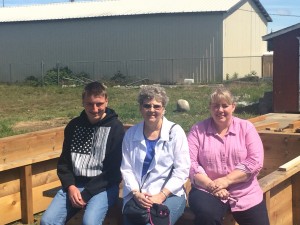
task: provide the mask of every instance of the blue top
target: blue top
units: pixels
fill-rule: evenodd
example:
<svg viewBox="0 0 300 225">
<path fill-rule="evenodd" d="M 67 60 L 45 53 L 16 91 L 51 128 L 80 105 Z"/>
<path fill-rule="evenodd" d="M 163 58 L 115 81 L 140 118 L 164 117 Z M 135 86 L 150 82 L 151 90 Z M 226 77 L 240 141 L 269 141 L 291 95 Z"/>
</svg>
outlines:
<svg viewBox="0 0 300 225">
<path fill-rule="evenodd" d="M 146 155 L 143 163 L 142 176 L 140 177 L 143 177 L 147 172 L 154 156 L 155 154 L 155 148 L 156 144 L 159 139 L 159 136 L 158 138 L 154 140 L 150 140 L 148 139 L 144 136 L 145 138 L 147 150 L 146 151 Z"/>
</svg>

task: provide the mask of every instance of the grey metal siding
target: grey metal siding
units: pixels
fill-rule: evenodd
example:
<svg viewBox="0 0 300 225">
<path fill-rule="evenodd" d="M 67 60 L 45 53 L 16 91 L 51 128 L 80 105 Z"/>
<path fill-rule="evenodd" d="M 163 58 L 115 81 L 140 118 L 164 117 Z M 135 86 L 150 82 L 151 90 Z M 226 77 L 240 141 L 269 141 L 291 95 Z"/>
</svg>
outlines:
<svg viewBox="0 0 300 225">
<path fill-rule="evenodd" d="M 99 79 L 112 76 L 119 71 L 126 75 L 141 78 L 147 77 L 159 82 L 180 82 L 185 78 L 193 78 L 200 82 L 213 82 L 217 80 L 222 80 L 222 14 L 214 13 L 189 13 L 187 14 L 168 14 L 114 17 L 108 17 L 85 19 L 76 19 L 52 21 L 6 23 L 0 23 L 0 49 L 1 53 L 0 68 L 0 81 L 19 81 L 30 75 L 40 76 L 58 63 L 69 66 L 71 70 L 88 72 L 93 79 Z"/>
</svg>

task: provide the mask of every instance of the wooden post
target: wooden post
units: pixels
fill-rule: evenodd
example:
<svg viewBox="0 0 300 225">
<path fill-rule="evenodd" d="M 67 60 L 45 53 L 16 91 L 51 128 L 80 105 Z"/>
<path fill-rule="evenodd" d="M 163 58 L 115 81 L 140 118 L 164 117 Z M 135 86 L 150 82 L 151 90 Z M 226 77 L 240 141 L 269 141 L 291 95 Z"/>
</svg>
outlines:
<svg viewBox="0 0 300 225">
<path fill-rule="evenodd" d="M 270 221 L 270 205 L 271 197 L 270 190 L 266 192 L 265 191 L 264 197 L 266 204 L 266 206 L 268 214 L 269 219 Z"/>
<path fill-rule="evenodd" d="M 300 224 L 300 192 L 299 194 L 300 186 L 300 174 L 299 172 L 293 176 L 292 179 L 292 184 L 293 184 L 292 189 L 292 193 L 293 211 L 293 224 Z"/>
<path fill-rule="evenodd" d="M 33 209 L 32 187 L 32 167 L 31 165 L 28 165 L 20 167 L 20 183 L 21 203 L 21 212 L 22 222 L 26 224 L 30 224 L 34 222 Z"/>
</svg>

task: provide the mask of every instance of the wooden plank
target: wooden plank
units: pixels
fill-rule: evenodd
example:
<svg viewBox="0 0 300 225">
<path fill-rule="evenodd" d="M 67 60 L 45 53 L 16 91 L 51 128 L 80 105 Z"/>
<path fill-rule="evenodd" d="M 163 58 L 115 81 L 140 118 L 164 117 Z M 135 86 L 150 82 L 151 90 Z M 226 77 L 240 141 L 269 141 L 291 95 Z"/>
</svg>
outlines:
<svg viewBox="0 0 300 225">
<path fill-rule="evenodd" d="M 298 121 L 294 121 L 287 126 L 291 129 L 296 129 L 300 127 L 300 120 L 296 120 Z"/>
<path fill-rule="evenodd" d="M 57 161 L 55 160 L 51 160 L 49 161 L 41 162 L 37 164 L 32 165 L 32 172 L 34 176 L 33 177 L 32 181 L 33 187 L 39 186 L 44 184 L 53 182 L 59 180 L 58 176 L 57 175 L 57 168 L 56 170 Z"/>
<path fill-rule="evenodd" d="M 295 133 L 295 129 L 285 128 L 281 129 L 274 130 L 276 131 L 274 132 L 278 132 L 291 133 Z"/>
<path fill-rule="evenodd" d="M 263 192 L 266 192 L 270 190 L 297 173 L 300 171 L 300 165 L 296 166 L 287 171 L 279 171 L 277 170 L 266 176 L 259 179 L 259 183 L 261 188 L 262 188 Z"/>
<path fill-rule="evenodd" d="M 277 169 L 280 171 L 287 171 L 294 167 L 298 165 L 300 165 L 300 156 L 297 157 L 281 166 Z"/>
<path fill-rule="evenodd" d="M 272 129 L 277 129 L 279 127 L 279 123 L 277 122 L 269 122 L 271 123 L 266 123 L 259 125 L 257 125 L 255 126 L 256 130 L 260 131 L 261 130 L 270 129 L 274 128 Z"/>
<path fill-rule="evenodd" d="M 4 196 L 9 195 L 20 192 L 20 173 L 18 168 L 16 169 L 14 169 L 7 171 L 0 172 L 0 198 Z"/>
<path fill-rule="evenodd" d="M 32 189 L 32 169 L 31 165 L 26 165 L 28 166 L 21 167 L 20 170 L 20 180 L 21 200 L 21 212 L 22 222 L 26 224 L 29 224 L 34 222 L 33 209 Z"/>
<path fill-rule="evenodd" d="M 0 139 L 0 163 L 8 163 L 20 159 L 20 155 L 28 157 L 32 157 L 40 154 L 58 150 L 62 149 L 63 135 L 63 129 L 51 129 L 47 131 L 39 132 L 35 132 L 29 133 L 25 135 L 17 135 L 10 137 Z"/>
<path fill-rule="evenodd" d="M 292 177 L 292 181 L 293 187 L 292 185 L 292 190 L 293 196 L 292 194 L 293 212 L 293 224 L 300 224 L 300 191 L 299 193 L 300 187 L 300 173 L 298 173 Z"/>
<path fill-rule="evenodd" d="M 275 170 L 280 166 L 288 162 L 296 157 L 300 155 L 300 141 L 299 134 L 294 134 L 276 133 L 272 132 L 272 133 L 265 131 L 259 131 L 259 134 L 262 140 L 264 148 L 264 153 L 265 157 L 264 161 L 263 170 L 260 172 L 265 175 L 269 174 Z"/>
<path fill-rule="evenodd" d="M 270 218 L 271 215 L 270 214 L 271 200 L 271 195 L 270 190 L 264 193 L 264 199 L 266 203 L 267 213 L 268 211 L 268 217 Z"/>
<path fill-rule="evenodd" d="M 293 224 L 292 199 L 292 188 L 291 179 L 288 179 L 278 185 L 272 190 L 271 189 L 271 194 L 270 213 L 269 211 L 270 217 L 270 224 L 275 225 L 291 225 Z"/>
<path fill-rule="evenodd" d="M 14 168 L 20 167 L 44 161 L 52 159 L 57 158 L 60 156 L 61 152 L 61 150 L 55 150 L 57 151 L 47 152 L 42 154 L 38 154 L 33 157 L 33 156 L 20 159 L 21 160 L 15 160 L 11 162 L 7 163 L 4 163 L 0 164 L 0 172 Z"/>
<path fill-rule="evenodd" d="M 16 193 L 14 194 L 5 196 L 0 198 L 0 224 L 6 224 L 20 219 L 21 217 L 21 212 L 20 197 L 20 193 Z"/>
<path fill-rule="evenodd" d="M 265 120 L 266 119 L 266 115 L 262 115 L 252 118 L 251 118 L 247 120 L 253 123 L 259 122 Z"/>
<path fill-rule="evenodd" d="M 61 186 L 61 182 L 58 180 L 56 181 L 44 184 L 33 188 L 33 213 L 38 213 L 45 210 L 51 202 L 54 196 L 55 195 L 48 197 L 50 196 L 45 195 L 45 194 L 47 191 L 57 187 L 59 187 Z"/>
<path fill-rule="evenodd" d="M 46 135 L 50 133 L 55 133 L 60 134 L 64 132 L 64 130 L 65 126 L 61 126 L 63 127 L 58 127 L 44 130 L 36 131 L 23 134 L 15 135 L 2 138 L 0 138 L 0 143 L 5 142 L 13 142 L 18 139 L 25 139 L 36 136 L 42 136 L 46 134 Z"/>
</svg>

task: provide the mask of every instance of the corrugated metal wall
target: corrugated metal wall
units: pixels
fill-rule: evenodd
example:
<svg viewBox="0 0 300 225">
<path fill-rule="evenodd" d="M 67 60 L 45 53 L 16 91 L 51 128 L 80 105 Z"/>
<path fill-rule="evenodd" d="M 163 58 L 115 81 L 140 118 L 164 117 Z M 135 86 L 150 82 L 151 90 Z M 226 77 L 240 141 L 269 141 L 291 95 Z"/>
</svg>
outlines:
<svg viewBox="0 0 300 225">
<path fill-rule="evenodd" d="M 222 15 L 202 14 L 166 14 L 162 15 L 151 15 L 70 20 L 10 23 L 0 23 L 0 47 L 1 51 L 0 70 L 0 77 L 1 81 L 9 82 L 20 81 L 26 76 L 42 76 L 49 69 L 54 67 L 59 63 L 67 66 L 75 72 L 87 72 L 94 80 L 105 76 L 111 77 L 119 71 L 123 74 L 140 78 L 148 78 L 161 82 L 182 82 L 184 78 L 192 78 L 200 82 L 213 82 L 222 80 L 221 71 L 222 66 L 220 53 L 222 36 Z"/>
<path fill-rule="evenodd" d="M 196 83 L 206 83 L 221 82 L 227 73 L 237 72 L 244 75 L 253 70 L 260 72 L 261 64 L 262 47 L 261 33 L 266 34 L 266 28 L 254 13 L 249 13 L 252 17 L 246 16 L 244 12 L 237 11 L 228 17 L 224 23 L 224 41 L 223 37 L 223 13 L 195 13 L 165 14 L 79 19 L 28 22 L 0 23 L 0 82 L 12 82 L 21 81 L 30 76 L 43 77 L 48 70 L 57 66 L 67 66 L 75 73 L 85 72 L 89 74 L 91 79 L 98 80 L 111 77 L 119 72 L 136 80 L 146 78 L 157 82 L 174 83 L 182 83 L 185 78 L 194 79 Z M 251 27 L 246 28 L 249 22 Z"/>
<path fill-rule="evenodd" d="M 240 78 L 255 71 L 258 76 L 262 76 L 262 54 L 267 50 L 266 42 L 262 41 L 262 36 L 267 33 L 267 23 L 263 17 L 259 13 L 258 15 L 258 10 L 255 5 L 248 2 L 246 2 L 237 9 L 233 14 L 229 14 L 224 20 L 224 65 L 223 76 L 224 80 L 227 73 L 230 77 L 231 76 L 236 73 Z"/>
</svg>

